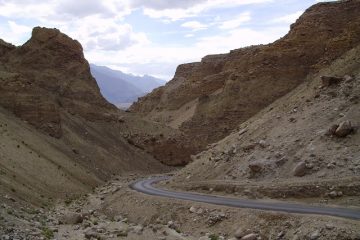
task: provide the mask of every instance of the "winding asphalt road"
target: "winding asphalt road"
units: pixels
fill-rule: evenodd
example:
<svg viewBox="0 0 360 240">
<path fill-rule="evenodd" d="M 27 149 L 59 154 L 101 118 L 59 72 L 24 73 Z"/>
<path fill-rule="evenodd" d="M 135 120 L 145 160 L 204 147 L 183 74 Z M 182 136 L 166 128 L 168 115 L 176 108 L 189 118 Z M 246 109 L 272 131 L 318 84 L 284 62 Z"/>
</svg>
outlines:
<svg viewBox="0 0 360 240">
<path fill-rule="evenodd" d="M 131 184 L 130 187 L 137 191 L 145 194 L 170 198 L 194 201 L 232 207 L 243 208 L 258 209 L 263 210 L 285 212 L 292 213 L 309 214 L 326 215 L 346 218 L 351 219 L 360 220 L 360 209 L 327 207 L 281 202 L 267 202 L 255 200 L 248 200 L 224 197 L 184 192 L 179 192 L 171 191 L 155 188 L 153 184 L 169 179 L 171 177 L 163 176 L 140 180 Z"/>
</svg>

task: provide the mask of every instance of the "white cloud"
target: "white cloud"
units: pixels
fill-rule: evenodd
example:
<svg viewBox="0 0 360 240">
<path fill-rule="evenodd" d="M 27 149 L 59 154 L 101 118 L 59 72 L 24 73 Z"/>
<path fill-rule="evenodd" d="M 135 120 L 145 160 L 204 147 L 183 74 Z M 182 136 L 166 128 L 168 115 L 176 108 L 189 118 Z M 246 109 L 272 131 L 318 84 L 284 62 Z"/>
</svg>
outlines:
<svg viewBox="0 0 360 240">
<path fill-rule="evenodd" d="M 233 29 L 237 28 L 242 25 L 242 24 L 247 22 L 251 20 L 251 16 L 250 12 L 245 12 L 237 16 L 233 19 L 226 21 L 222 22 L 219 27 L 221 29 Z"/>
<path fill-rule="evenodd" d="M 295 22 L 303 13 L 303 11 L 297 11 L 297 12 L 280 17 L 275 19 L 270 22 L 274 23 L 280 23 L 291 24 Z"/>
<path fill-rule="evenodd" d="M 123 22 L 123 17 L 131 12 L 127 4 L 122 1 L 116 0 L 99 1 L 95 0 L 76 0 L 78 1 L 62 0 L 58 1 L 50 0 L 40 2 L 32 0 L 11 0 L 1 2 L 0 7 L 0 15 L 9 19 L 9 24 L 0 28 L 1 37 L 16 44 L 21 44 L 24 39 L 24 35 L 28 36 L 32 28 L 36 25 L 58 29 L 81 42 L 84 47 L 85 51 L 96 49 L 103 50 L 120 50 L 138 44 L 147 44 L 149 41 L 145 33 L 135 32 L 130 25 Z M 16 24 L 19 19 L 27 22 L 32 27 Z"/>
<path fill-rule="evenodd" d="M 54 13 L 52 5 L 45 1 L 44 2 L 32 1 L 19 1 L 12 0 L 4 2 L 5 1 L 0 4 L 0 16 L 16 19 L 23 18 L 29 18 L 30 15 L 31 17 L 32 18 L 40 18 L 48 16 Z"/>
<path fill-rule="evenodd" d="M 201 29 L 206 29 L 208 26 L 204 24 L 197 21 L 190 21 L 183 23 L 181 26 L 185 28 L 188 28 L 194 31 L 203 30 Z"/>
<path fill-rule="evenodd" d="M 8 0 L 6 1 L 2 1 L 0 5 L 0 16 L 15 19 L 21 19 L 21 18 L 42 20 L 45 21 L 49 20 L 53 21 L 58 20 L 56 21 L 70 20 L 68 18 L 76 18 L 76 19 L 93 15 L 100 15 L 107 17 L 118 16 L 116 17 L 124 16 L 130 13 L 129 2 L 130 0 L 123 1 L 119 0 L 108 0 L 104 1 L 90 0 L 78 0 L 74 1 L 68 0 L 46 0 L 42 1 L 30 0 Z"/>
<path fill-rule="evenodd" d="M 165 79 L 170 80 L 177 65 L 187 62 L 200 61 L 203 56 L 210 54 L 214 54 L 225 53 L 238 48 L 256 44 L 264 44 L 272 42 L 283 36 L 288 31 L 288 27 L 283 28 L 268 28 L 257 31 L 248 28 L 232 30 L 225 34 L 218 36 L 200 38 L 198 41 L 191 45 L 177 46 L 178 47 L 168 46 L 162 46 L 154 44 L 142 45 L 138 45 L 119 51 L 105 52 L 107 51 L 90 51 L 86 53 L 86 57 L 92 62 L 99 65 L 116 66 L 119 68 L 126 66 L 126 70 L 135 74 L 144 74 L 148 73 L 159 76 L 161 72 L 162 77 L 167 76 Z"/>
<path fill-rule="evenodd" d="M 17 24 L 16 22 L 12 21 L 8 21 L 9 26 L 12 33 L 13 32 L 15 34 L 27 34 L 31 32 L 33 30 L 29 27 L 24 25 Z"/>
<path fill-rule="evenodd" d="M 146 15 L 152 18 L 162 19 L 162 18 L 166 20 L 175 21 L 191 17 L 196 15 L 196 14 L 190 11 L 179 9 L 170 9 L 160 10 L 162 11 L 151 9 L 145 8 L 143 11 L 145 15 Z"/>
<path fill-rule="evenodd" d="M 258 4 L 267 2 L 271 2 L 274 0 L 207 0 L 197 4 L 191 5 L 185 8 L 180 8 L 158 9 L 154 8 L 144 7 L 144 14 L 150 17 L 155 18 L 161 18 L 170 20 L 175 21 L 195 16 L 199 14 L 207 11 L 212 9 L 231 8 L 237 7 L 237 6 L 253 4 Z"/>
<path fill-rule="evenodd" d="M 32 30 L 32 28 L 24 25 L 18 24 L 13 21 L 9 21 L 4 24 L 5 25 L 0 25 L 0 36 L 2 36 L 6 37 L 5 41 L 9 42 L 16 45 L 20 45 L 23 43 L 23 39 L 25 39 L 29 37 Z"/>
<path fill-rule="evenodd" d="M 221 36 L 206 37 L 202 38 L 196 43 L 195 48 L 199 48 L 206 49 L 207 53 L 211 53 L 215 54 L 222 53 L 226 52 L 230 50 L 248 46 L 253 45 L 270 43 L 278 39 L 286 34 L 288 30 L 288 27 L 282 28 L 268 28 L 261 30 L 257 31 L 249 28 L 242 28 L 229 31 L 228 33 Z"/>
<path fill-rule="evenodd" d="M 56 5 L 56 12 L 60 14 L 65 14 L 76 17 L 84 17 L 97 14 L 111 15 L 112 14 L 112 10 L 110 9 L 100 1 L 96 0 L 79 0 L 75 1 L 71 0 L 61 0 L 63 1 L 59 1 Z"/>
<path fill-rule="evenodd" d="M 78 39 L 83 45 L 86 51 L 96 50 L 115 51 L 120 50 L 139 44 L 145 45 L 149 43 L 149 41 L 145 33 L 134 32 L 131 25 L 124 23 L 118 22 L 114 19 L 105 19 L 98 16 L 91 16 L 93 17 L 88 17 L 74 21 L 71 26 L 66 25 L 60 28 L 74 38 Z"/>
<path fill-rule="evenodd" d="M 133 7 L 142 7 L 156 10 L 175 9 L 185 9 L 197 5 L 206 1 L 207 0 L 183 0 L 179 1 L 159 0 L 132 0 L 130 4 Z"/>
</svg>

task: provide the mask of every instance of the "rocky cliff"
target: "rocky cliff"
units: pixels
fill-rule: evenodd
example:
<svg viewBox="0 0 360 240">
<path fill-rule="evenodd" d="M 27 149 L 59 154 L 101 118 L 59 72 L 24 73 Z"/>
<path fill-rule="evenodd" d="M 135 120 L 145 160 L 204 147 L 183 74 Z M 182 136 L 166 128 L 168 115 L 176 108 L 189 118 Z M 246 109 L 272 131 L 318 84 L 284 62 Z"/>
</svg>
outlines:
<svg viewBox="0 0 360 240">
<path fill-rule="evenodd" d="M 196 160 L 178 173 L 172 181 L 172 185 L 186 189 L 197 190 L 212 189 L 220 192 L 235 193 L 244 197 L 255 198 L 300 198 L 316 199 L 316 202 L 325 202 L 358 206 L 360 183 L 360 135 L 359 131 L 360 121 L 360 44 L 340 57 L 329 66 L 322 69 L 317 73 L 309 76 L 306 81 L 292 91 L 276 101 L 245 122 L 239 125 L 239 129 L 215 144 L 210 148 L 196 156 Z"/>
<path fill-rule="evenodd" d="M 320 69 L 327 66 L 344 53 L 357 45 L 360 41 L 360 17 L 358 13 L 360 9 L 360 2 L 352 0 L 327 3 L 318 3 L 310 8 L 292 25 L 289 33 L 285 36 L 272 44 L 255 46 L 234 50 L 227 54 L 205 56 L 200 63 L 183 64 L 178 67 L 174 78 L 165 86 L 157 89 L 130 107 L 131 111 L 139 113 L 153 120 L 165 123 L 171 127 L 178 128 L 185 134 L 185 141 L 190 141 L 195 153 L 205 148 L 205 146 L 222 138 L 238 127 L 238 124 L 245 121 L 278 98 L 283 96 L 303 82 L 308 74 L 315 73 Z"/>
<path fill-rule="evenodd" d="M 111 149 L 116 149 L 117 144 L 128 147 L 137 148 L 137 150 L 146 151 L 161 161 L 176 164 L 181 163 L 187 148 L 186 144 L 179 144 L 173 140 L 179 138 L 180 133 L 164 126 L 143 120 L 133 115 L 120 110 L 105 100 L 101 94 L 95 79 L 91 75 L 89 64 L 84 57 L 81 44 L 55 29 L 36 27 L 32 33 L 31 39 L 21 46 L 16 47 L 2 40 L 0 42 L 0 105 L 44 133 L 62 141 L 73 141 L 65 139 L 72 135 L 82 134 L 87 140 L 92 139 L 90 135 L 84 135 L 90 131 L 81 129 L 89 124 L 97 124 L 93 144 L 102 146 L 107 153 Z M 102 164 L 104 168 L 112 171 L 121 168 L 120 164 L 114 168 L 114 164 Z M 136 162 L 141 163 L 142 159 L 139 155 L 130 169 L 136 169 Z M 89 146 L 85 148 L 90 152 L 99 151 Z M 91 158 L 100 158 L 104 158 L 103 154 L 99 156 L 94 153 Z M 106 141 L 100 138 L 102 134 L 109 137 Z M 139 169 L 148 168 L 146 164 Z M 122 148 L 118 147 L 116 151 L 120 152 Z M 123 149 L 123 153 L 132 152 Z M 134 154 L 130 159 L 135 158 Z"/>
<path fill-rule="evenodd" d="M 159 172 L 167 169 L 149 153 L 157 151 L 157 142 L 161 142 L 160 135 L 165 141 L 176 133 L 172 129 L 143 120 L 134 115 L 120 110 L 105 100 L 101 94 L 95 80 L 90 73 L 89 65 L 84 57 L 81 44 L 57 30 L 37 27 L 33 30 L 31 39 L 21 46 L 16 47 L 1 40 L 0 45 L 0 163 L 0 191 L 4 196 L 7 191 L 28 200 L 39 203 L 48 201 L 48 197 L 68 197 L 88 191 L 93 187 L 109 179 L 115 174 L 123 174 L 131 172 Z M 153 144 L 145 145 L 145 139 L 154 139 Z"/>
<path fill-rule="evenodd" d="M 91 76 L 88 63 L 85 59 L 83 54 L 82 47 L 78 42 L 61 33 L 56 29 L 47 29 L 38 27 L 33 30 L 31 39 L 22 46 L 17 48 L 6 43 L 2 42 L 1 47 L 2 54 L 0 59 L 1 63 L 0 76 L 2 83 L 0 87 L 1 94 L 0 99 L 0 104 L 7 108 L 12 110 L 17 116 L 55 137 L 62 137 L 61 123 L 60 108 L 72 114 L 76 114 L 88 120 L 100 119 L 104 119 L 106 113 L 115 108 L 103 98 L 96 83 L 95 79 Z"/>
</svg>

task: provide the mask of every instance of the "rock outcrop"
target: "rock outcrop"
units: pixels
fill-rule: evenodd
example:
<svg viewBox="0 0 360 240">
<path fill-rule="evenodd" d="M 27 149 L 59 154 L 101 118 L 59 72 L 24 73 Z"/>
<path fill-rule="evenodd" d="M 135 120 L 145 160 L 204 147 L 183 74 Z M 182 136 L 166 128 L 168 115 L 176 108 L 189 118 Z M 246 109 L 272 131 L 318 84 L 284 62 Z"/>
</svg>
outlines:
<svg viewBox="0 0 360 240">
<path fill-rule="evenodd" d="M 9 51 L 10 51 L 16 47 L 11 44 L 4 41 L 5 40 L 0 39 L 0 56 L 2 56 Z"/>
<path fill-rule="evenodd" d="M 257 114 L 238 126 L 240 130 L 232 133 L 202 152 L 195 156 L 196 160 L 177 173 L 167 185 L 194 191 L 210 189 L 228 193 L 237 193 L 246 197 L 295 198 L 316 198 L 321 199 L 347 197 L 359 198 L 360 178 L 360 135 L 358 131 L 360 120 L 360 44 L 341 56 L 328 67 L 323 68 L 319 72 L 308 77 L 306 81 L 290 92 L 262 110 Z M 324 88 L 321 76 L 352 76 L 350 81 L 342 81 L 337 84 Z M 265 145 L 260 145 L 261 140 Z"/>
<path fill-rule="evenodd" d="M 285 36 L 272 44 L 255 46 L 234 50 L 227 54 L 205 56 L 201 62 L 179 65 L 174 78 L 165 86 L 157 89 L 131 106 L 131 111 L 139 113 L 155 121 L 162 122 L 179 129 L 186 135 L 185 140 L 191 142 L 195 153 L 204 149 L 206 145 L 217 141 L 236 129 L 239 124 L 245 121 L 278 98 L 283 96 L 303 82 L 309 74 L 316 72 L 320 69 L 327 66 L 340 56 L 360 43 L 360 1 L 339 1 L 328 3 L 318 3 L 310 8 L 292 25 L 289 33 Z"/>
<path fill-rule="evenodd" d="M 161 144 L 147 145 L 142 141 L 147 138 L 154 138 L 157 142 L 161 142 L 160 136 L 165 140 L 173 137 L 175 131 L 166 127 L 143 120 L 134 115 L 120 110 L 106 101 L 100 93 L 97 83 L 91 74 L 88 62 L 84 57 L 81 44 L 58 30 L 37 27 L 33 30 L 31 39 L 21 46 L 17 47 L 0 40 L 0 121 L 0 195 L 13 191 L 20 197 L 29 201 L 41 204 L 49 197 L 56 198 L 82 194 L 116 174 L 125 174 L 129 172 L 159 172 L 167 169 L 149 153 L 156 152 Z"/>
<path fill-rule="evenodd" d="M 79 42 L 70 38 L 56 29 L 49 29 L 37 27 L 33 29 L 32 35 L 31 39 L 22 46 L 16 48 L 8 44 L 1 43 L 0 71 L 1 86 L 0 87 L 0 104 L 15 113 L 16 115 L 52 136 L 59 138 L 62 134 L 60 108 L 72 114 L 76 114 L 90 121 L 102 119 L 106 118 L 106 113 L 116 108 L 108 103 L 101 95 L 95 80 L 90 73 L 89 65 L 83 54 L 82 47 Z"/>
<path fill-rule="evenodd" d="M 101 123 L 102 131 L 108 131 L 114 141 L 123 141 L 128 145 L 144 150 L 154 156 L 160 161 L 176 165 L 183 164 L 183 160 L 194 150 L 188 150 L 192 146 L 184 141 L 180 143 L 176 139 L 182 138 L 179 132 L 161 125 L 143 120 L 133 114 L 127 113 L 118 109 L 104 99 L 95 80 L 91 74 L 89 65 L 84 56 L 81 44 L 55 29 L 36 27 L 32 33 L 31 39 L 21 46 L 17 47 L 0 40 L 0 105 L 12 112 L 18 117 L 45 133 L 60 140 L 69 131 L 69 127 L 76 127 L 80 134 L 87 131 L 81 131 L 81 124 L 77 120 L 74 125 L 72 118 L 78 119 L 87 123 Z M 103 139 L 97 138 L 93 144 L 104 142 Z M 107 142 L 103 147 L 108 149 Z M 111 166 L 105 164 L 105 169 Z"/>
</svg>

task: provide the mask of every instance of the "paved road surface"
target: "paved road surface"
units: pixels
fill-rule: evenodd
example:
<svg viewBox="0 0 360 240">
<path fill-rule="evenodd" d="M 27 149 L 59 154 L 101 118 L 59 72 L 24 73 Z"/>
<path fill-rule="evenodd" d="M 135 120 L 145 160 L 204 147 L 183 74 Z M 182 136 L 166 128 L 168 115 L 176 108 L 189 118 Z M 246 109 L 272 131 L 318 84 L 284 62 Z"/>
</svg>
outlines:
<svg viewBox="0 0 360 240">
<path fill-rule="evenodd" d="M 152 184 L 169 179 L 170 178 L 166 176 L 140 180 L 130 185 L 131 188 L 139 192 L 151 195 L 193 201 L 240 208 L 245 208 L 266 210 L 284 212 L 306 214 L 328 215 L 358 220 L 360 220 L 360 209 L 341 208 L 316 206 L 310 205 L 289 203 L 285 202 L 267 202 L 256 200 L 248 200 L 225 197 L 216 196 L 184 192 L 179 192 L 171 191 L 155 188 Z"/>
</svg>

